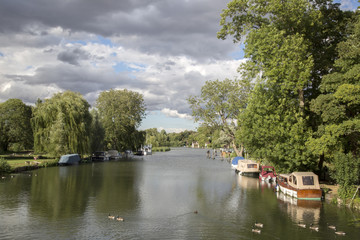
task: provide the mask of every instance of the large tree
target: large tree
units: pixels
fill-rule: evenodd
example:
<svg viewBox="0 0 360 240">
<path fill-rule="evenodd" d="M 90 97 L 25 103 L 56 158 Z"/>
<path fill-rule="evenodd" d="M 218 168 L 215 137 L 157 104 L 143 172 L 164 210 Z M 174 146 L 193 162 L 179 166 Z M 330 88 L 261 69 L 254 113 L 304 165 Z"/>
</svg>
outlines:
<svg viewBox="0 0 360 240">
<path fill-rule="evenodd" d="M 356 182 L 360 180 L 360 139 L 360 58 L 360 16 L 358 13 L 357 19 L 350 32 L 347 40 L 338 45 L 339 58 L 337 59 L 332 73 L 324 77 L 320 87 L 322 94 L 312 101 L 311 109 L 321 117 L 321 123 L 318 129 L 308 143 L 309 148 L 317 155 L 323 156 L 324 161 L 331 161 L 335 160 L 335 163 L 338 167 L 338 172 L 343 165 L 356 164 L 336 175 L 339 182 L 342 183 L 341 179 L 350 175 L 350 171 L 354 171 L 357 173 L 351 175 L 351 179 Z"/>
<path fill-rule="evenodd" d="M 16 151 L 28 149 L 32 149 L 33 145 L 33 137 L 32 130 L 30 122 L 32 111 L 31 107 L 26 105 L 19 99 L 10 99 L 5 102 L 0 103 L 0 151 L 6 151 L 11 150 Z"/>
<path fill-rule="evenodd" d="M 291 0 L 287 1 L 277 0 L 234 0 L 228 4 L 228 9 L 223 10 L 221 22 L 222 28 L 218 33 L 218 38 L 225 39 L 228 35 L 233 36 L 235 42 L 245 41 L 245 55 L 249 60 L 240 68 L 244 75 L 256 79 L 257 86 L 251 96 L 247 110 L 240 118 L 240 123 L 244 125 L 238 134 L 242 139 L 253 157 L 265 159 L 286 170 L 304 169 L 316 166 L 314 157 L 308 149 L 304 147 L 308 137 L 317 129 L 318 119 L 309 109 L 310 101 L 319 95 L 319 85 L 323 76 L 331 70 L 336 55 L 335 50 L 336 45 L 344 39 L 347 20 L 350 14 L 339 9 L 339 5 L 327 0 Z"/>
<path fill-rule="evenodd" d="M 246 107 L 248 97 L 251 87 L 250 81 L 245 80 L 234 80 L 226 79 L 222 81 L 217 80 L 213 81 L 207 81 L 201 90 L 201 96 L 192 96 L 187 98 L 192 110 L 192 114 L 195 118 L 195 121 L 200 121 L 212 128 L 223 131 L 231 140 L 232 146 L 238 155 L 242 156 L 242 145 L 236 145 L 235 135 L 237 126 L 237 117 Z"/>
<path fill-rule="evenodd" d="M 123 150 L 130 148 L 133 149 L 138 146 L 134 146 L 137 142 L 135 138 L 138 137 L 137 130 L 142 120 L 145 116 L 145 106 L 143 96 L 139 93 L 127 90 L 112 90 L 101 92 L 96 102 L 96 105 L 100 115 L 100 120 L 105 130 L 105 139 L 106 147 L 110 149 Z"/>
<path fill-rule="evenodd" d="M 51 98 L 44 101 L 39 100 L 36 104 L 33 114 L 32 122 L 34 131 L 34 148 L 36 152 L 46 152 L 57 157 L 63 154 L 74 153 L 84 154 L 85 153 L 89 153 L 90 141 L 90 136 L 91 116 L 89 112 L 90 105 L 88 103 L 80 94 L 69 91 L 64 91 L 66 92 L 56 94 Z"/>
</svg>

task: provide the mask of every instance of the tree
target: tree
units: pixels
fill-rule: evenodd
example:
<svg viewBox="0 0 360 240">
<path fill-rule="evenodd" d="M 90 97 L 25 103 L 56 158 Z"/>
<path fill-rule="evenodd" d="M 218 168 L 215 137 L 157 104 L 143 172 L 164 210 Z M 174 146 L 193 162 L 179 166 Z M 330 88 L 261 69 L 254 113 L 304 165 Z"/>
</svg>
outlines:
<svg viewBox="0 0 360 240">
<path fill-rule="evenodd" d="M 105 130 L 105 141 L 107 148 L 115 149 L 119 151 L 134 147 L 135 137 L 137 136 L 136 131 L 145 115 L 145 106 L 143 96 L 138 93 L 126 90 L 112 90 L 101 92 L 96 102 L 96 105 L 100 115 L 100 120 Z"/>
<path fill-rule="evenodd" d="M 57 157 L 63 154 L 72 153 L 77 153 L 82 154 L 89 153 L 90 141 L 90 134 L 91 116 L 89 112 L 90 105 L 88 103 L 80 94 L 69 91 L 55 94 L 52 98 L 47 99 L 43 102 L 39 100 L 36 104 L 33 114 L 32 123 L 34 131 L 34 147 L 36 152 L 46 152 Z"/>
<path fill-rule="evenodd" d="M 346 24 L 351 13 L 340 11 L 339 5 L 327 0 L 292 0 L 288 1 L 274 0 L 233 0 L 223 12 L 220 24 L 222 28 L 218 33 L 219 39 L 225 39 L 228 35 L 233 36 L 235 42 L 245 41 L 245 56 L 250 60 L 240 67 L 243 76 L 255 78 L 257 85 L 252 94 L 245 112 L 239 119 L 241 126 L 237 136 L 241 137 L 252 157 L 265 159 L 287 171 L 314 168 L 316 159 L 305 146 L 306 141 L 317 128 L 318 118 L 309 109 L 310 102 L 319 95 L 319 85 L 323 76 L 331 71 L 336 56 L 335 47 L 346 35 Z"/>
<path fill-rule="evenodd" d="M 0 104 L 0 151 L 6 151 L 10 150 L 17 151 L 21 150 L 30 149 L 33 147 L 33 135 L 31 126 L 30 121 L 32 113 L 31 107 L 26 105 L 19 99 L 10 99 L 5 102 Z"/>
<path fill-rule="evenodd" d="M 192 96 L 187 99 L 192 109 L 192 115 L 195 117 L 195 121 L 201 121 L 211 127 L 223 131 L 231 140 L 232 146 L 238 155 L 242 156 L 242 144 L 241 146 L 241 150 L 239 150 L 235 140 L 235 130 L 237 126 L 236 120 L 238 116 L 246 107 L 249 93 L 251 88 L 251 83 L 247 80 L 234 80 L 226 79 L 222 81 L 217 80 L 213 81 L 207 81 L 201 90 L 201 95 L 197 97 Z"/>
<path fill-rule="evenodd" d="M 104 150 L 105 147 L 104 144 L 105 131 L 100 121 L 100 119 L 98 111 L 96 109 L 92 109 L 90 113 L 91 113 L 92 119 L 91 127 L 90 148 L 92 152 Z"/>
<path fill-rule="evenodd" d="M 324 156 L 323 160 L 330 162 L 335 160 L 336 165 L 340 166 L 339 159 L 345 162 L 351 161 L 358 164 L 360 163 L 360 77 L 360 16 L 358 13 L 355 23 L 350 30 L 349 36 L 346 41 L 341 42 L 338 47 L 339 58 L 336 60 L 332 74 L 325 75 L 320 87 L 322 94 L 311 102 L 311 110 L 321 117 L 321 123 L 313 136 L 308 140 L 308 147 L 317 155 Z M 339 183 L 344 182 L 341 177 L 346 178 L 350 173 L 349 169 L 343 168 L 342 174 L 335 174 Z M 357 170 L 357 180 L 360 180 L 360 174 Z M 360 170 L 360 165 L 356 167 Z"/>
</svg>

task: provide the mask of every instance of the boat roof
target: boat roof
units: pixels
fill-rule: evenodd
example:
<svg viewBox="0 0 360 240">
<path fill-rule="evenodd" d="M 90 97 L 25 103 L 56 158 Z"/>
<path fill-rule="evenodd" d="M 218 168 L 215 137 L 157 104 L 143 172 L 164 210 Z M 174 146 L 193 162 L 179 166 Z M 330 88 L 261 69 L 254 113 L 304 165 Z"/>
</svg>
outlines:
<svg viewBox="0 0 360 240">
<path fill-rule="evenodd" d="M 317 176 L 315 173 L 311 172 L 292 172 L 294 173 L 284 174 L 277 174 L 280 176 L 285 177 L 287 178 L 291 176 L 289 175 L 299 176 L 297 177 L 308 176 L 314 176 L 318 177 Z"/>
</svg>

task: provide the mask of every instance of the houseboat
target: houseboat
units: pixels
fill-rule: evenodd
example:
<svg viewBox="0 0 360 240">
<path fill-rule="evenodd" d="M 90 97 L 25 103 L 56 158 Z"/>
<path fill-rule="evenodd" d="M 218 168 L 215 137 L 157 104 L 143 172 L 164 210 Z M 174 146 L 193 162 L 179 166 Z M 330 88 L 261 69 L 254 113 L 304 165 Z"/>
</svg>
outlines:
<svg viewBox="0 0 360 240">
<path fill-rule="evenodd" d="M 277 183 L 276 190 L 281 191 L 285 194 L 298 199 L 311 200 L 321 200 L 322 195 L 322 191 L 320 187 L 317 175 L 311 172 L 294 172 L 290 174 L 279 174 L 277 177 Z"/>
<path fill-rule="evenodd" d="M 259 164 L 251 160 L 249 160 L 245 159 L 245 160 L 238 161 L 238 164 L 236 170 L 235 168 L 235 172 L 239 173 L 241 175 L 245 175 L 256 176 L 258 175 L 260 171 L 259 168 Z"/>
<path fill-rule="evenodd" d="M 275 168 L 272 166 L 261 166 L 259 175 L 259 179 L 262 181 L 271 182 L 276 182 L 276 175 Z"/>
<path fill-rule="evenodd" d="M 80 163 L 81 159 L 79 155 L 77 154 L 69 154 L 65 155 L 61 156 L 61 157 L 58 163 L 60 166 L 69 165 L 76 165 Z"/>
</svg>

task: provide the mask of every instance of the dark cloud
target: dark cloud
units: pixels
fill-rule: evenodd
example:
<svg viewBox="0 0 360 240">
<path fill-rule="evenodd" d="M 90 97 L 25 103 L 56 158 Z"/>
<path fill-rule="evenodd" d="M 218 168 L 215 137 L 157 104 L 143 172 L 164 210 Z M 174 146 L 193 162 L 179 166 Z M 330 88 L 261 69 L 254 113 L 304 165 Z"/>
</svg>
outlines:
<svg viewBox="0 0 360 240">
<path fill-rule="evenodd" d="M 80 60 L 85 60 L 89 59 L 89 54 L 83 50 L 77 48 L 75 49 L 61 52 L 57 55 L 57 59 L 63 62 L 78 66 Z"/>
</svg>

